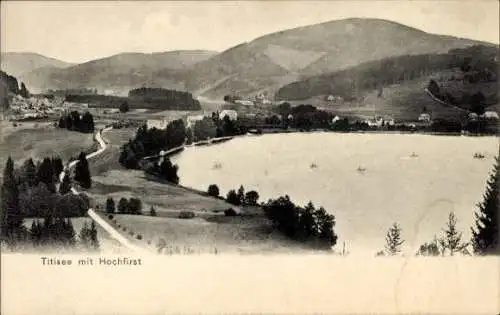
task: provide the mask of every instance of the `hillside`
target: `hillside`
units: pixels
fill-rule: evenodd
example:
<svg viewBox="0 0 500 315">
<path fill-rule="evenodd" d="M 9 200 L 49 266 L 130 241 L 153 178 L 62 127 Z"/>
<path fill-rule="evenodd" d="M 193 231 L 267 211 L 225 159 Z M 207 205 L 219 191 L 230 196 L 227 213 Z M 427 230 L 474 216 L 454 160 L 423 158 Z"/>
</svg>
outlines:
<svg viewBox="0 0 500 315">
<path fill-rule="evenodd" d="M 350 18 L 287 30 L 267 35 L 229 49 L 205 61 L 196 64 L 186 78 L 186 88 L 192 92 L 201 91 L 204 96 L 219 98 L 227 94 L 249 94 L 266 90 L 273 93 L 281 86 L 304 77 L 337 71 L 366 62 L 394 56 L 433 53 L 443 53 L 455 48 L 460 48 L 481 43 L 476 41 L 446 36 L 430 34 L 395 22 L 377 19 Z"/>
<path fill-rule="evenodd" d="M 48 57 L 38 54 L 34 53 L 20 52 L 7 52 L 1 54 L 1 69 L 6 72 L 14 76 L 18 77 L 34 70 L 47 67 L 56 69 L 60 68 L 64 68 L 72 65 L 72 64 L 53 58 Z"/>
<path fill-rule="evenodd" d="M 144 85 L 180 88 L 177 83 L 184 70 L 199 62 L 210 58 L 216 52 L 199 50 L 191 51 L 174 51 L 148 54 L 142 53 L 124 53 L 100 59 L 94 60 L 63 69 L 49 68 L 43 68 L 25 74 L 21 77 L 31 88 L 39 90 L 78 88 L 96 88 L 101 92 L 108 90 L 121 92 Z"/>
<path fill-rule="evenodd" d="M 393 57 L 365 63 L 348 69 L 326 74 L 310 77 L 304 80 L 295 82 L 280 88 L 274 98 L 281 100 L 308 100 L 315 98 L 323 100 L 330 94 L 340 101 L 323 102 L 334 108 L 362 108 L 366 106 L 376 107 L 378 113 L 410 115 L 414 116 L 420 112 L 423 106 L 434 106 L 433 101 L 424 91 L 431 79 L 435 81 L 439 87 L 440 93 L 446 97 L 450 104 L 460 107 L 452 112 L 459 113 L 461 108 L 469 110 L 471 106 L 471 96 L 480 91 L 485 97 L 483 102 L 486 107 L 498 104 L 498 63 L 497 59 L 498 47 L 478 45 L 463 49 L 455 49 L 443 54 L 429 54 Z M 440 112 L 444 107 L 440 105 L 436 110 Z"/>
</svg>

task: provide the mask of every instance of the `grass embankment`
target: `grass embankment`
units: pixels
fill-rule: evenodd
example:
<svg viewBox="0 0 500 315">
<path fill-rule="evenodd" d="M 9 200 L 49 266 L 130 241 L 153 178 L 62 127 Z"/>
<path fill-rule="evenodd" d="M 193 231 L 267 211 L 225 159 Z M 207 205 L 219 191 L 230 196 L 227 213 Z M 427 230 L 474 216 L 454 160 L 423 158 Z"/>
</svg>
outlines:
<svg viewBox="0 0 500 315">
<path fill-rule="evenodd" d="M 87 134 L 63 129 L 55 128 L 52 123 L 46 123 L 26 122 L 17 127 L 13 127 L 12 123 L 2 122 L 0 126 L 0 165 L 4 166 L 8 156 L 12 157 L 17 164 L 31 157 L 34 159 L 39 159 L 44 157 L 58 155 L 66 162 L 72 157 L 76 156 L 82 151 L 86 152 L 91 151 L 96 148 L 93 138 L 93 134 Z"/>
</svg>

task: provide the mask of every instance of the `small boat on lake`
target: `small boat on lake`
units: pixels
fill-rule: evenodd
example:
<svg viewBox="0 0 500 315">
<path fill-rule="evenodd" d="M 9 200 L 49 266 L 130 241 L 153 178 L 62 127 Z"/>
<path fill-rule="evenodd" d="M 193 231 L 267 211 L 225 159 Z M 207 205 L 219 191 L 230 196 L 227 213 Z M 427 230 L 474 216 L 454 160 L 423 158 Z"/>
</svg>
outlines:
<svg viewBox="0 0 500 315">
<path fill-rule="evenodd" d="M 366 170 L 366 168 L 359 166 L 358 165 L 357 171 L 361 173 L 364 173 Z"/>
<path fill-rule="evenodd" d="M 413 153 L 409 156 L 413 158 L 419 157 L 418 156 L 415 152 L 411 152 Z"/>
<path fill-rule="evenodd" d="M 218 162 L 214 163 L 212 168 L 215 169 L 220 169 L 222 168 L 222 164 Z"/>
<path fill-rule="evenodd" d="M 317 168 L 318 167 L 317 164 L 313 163 L 310 165 L 310 168 Z"/>
</svg>

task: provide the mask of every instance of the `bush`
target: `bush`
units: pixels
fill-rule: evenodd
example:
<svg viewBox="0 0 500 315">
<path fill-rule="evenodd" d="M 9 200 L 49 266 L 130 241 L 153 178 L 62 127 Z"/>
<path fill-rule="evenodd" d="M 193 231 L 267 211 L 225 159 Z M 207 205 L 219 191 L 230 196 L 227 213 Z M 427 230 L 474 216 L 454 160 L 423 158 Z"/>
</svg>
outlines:
<svg viewBox="0 0 500 315">
<path fill-rule="evenodd" d="M 148 240 L 147 243 L 149 245 L 151 245 L 151 240 Z"/>
<path fill-rule="evenodd" d="M 142 240 L 142 235 L 139 234 L 135 237 L 139 240 Z"/>
<path fill-rule="evenodd" d="M 218 197 L 220 193 L 218 186 L 214 184 L 213 184 L 208 187 L 208 192 L 209 196 L 216 197 Z"/>
<path fill-rule="evenodd" d="M 108 215 L 108 219 L 112 220 L 114 218 L 113 215 L 109 214 L 111 215 Z"/>
<path fill-rule="evenodd" d="M 191 211 L 181 211 L 178 216 L 178 218 L 185 219 L 190 219 L 195 217 L 195 213 Z"/>
<path fill-rule="evenodd" d="M 234 209 L 230 208 L 229 208 L 225 210 L 224 211 L 225 216 L 237 216 L 238 214 Z"/>
<path fill-rule="evenodd" d="M 125 231 L 128 229 L 125 227 L 124 226 L 122 230 Z"/>
<path fill-rule="evenodd" d="M 130 231 L 129 234 L 130 236 L 134 236 L 134 232 L 132 231 Z"/>
<path fill-rule="evenodd" d="M 13 127 L 17 127 L 18 126 L 17 123 L 13 122 L 12 126 L 13 124 Z"/>
</svg>

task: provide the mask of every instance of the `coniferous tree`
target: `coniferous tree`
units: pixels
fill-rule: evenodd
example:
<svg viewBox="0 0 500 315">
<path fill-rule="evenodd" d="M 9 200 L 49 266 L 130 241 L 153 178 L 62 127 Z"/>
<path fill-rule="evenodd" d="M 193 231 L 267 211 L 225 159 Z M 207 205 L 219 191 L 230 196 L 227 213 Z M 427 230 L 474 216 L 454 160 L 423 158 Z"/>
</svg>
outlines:
<svg viewBox="0 0 500 315">
<path fill-rule="evenodd" d="M 19 241 L 23 239 L 25 232 L 23 224 L 23 217 L 19 201 L 19 195 L 18 180 L 15 175 L 14 170 L 14 163 L 11 157 L 9 156 L 4 170 L 1 188 L 0 206 L 1 218 L 1 240 L 7 242 L 7 244 L 15 245 Z"/>
<path fill-rule="evenodd" d="M 151 205 L 150 212 L 150 216 L 157 216 L 157 214 L 155 208 L 152 206 Z"/>
<path fill-rule="evenodd" d="M 237 195 L 237 196 L 239 200 L 240 205 L 245 203 L 245 191 L 243 186 L 241 184 L 238 190 Z"/>
<path fill-rule="evenodd" d="M 42 240 L 42 226 L 38 220 L 39 219 L 35 219 L 32 223 L 30 230 L 30 238 L 32 242 L 32 243 L 35 247 L 40 245 L 40 244 Z"/>
<path fill-rule="evenodd" d="M 30 95 L 23 81 L 21 84 L 20 95 L 25 98 L 28 98 Z"/>
<path fill-rule="evenodd" d="M 115 211 L 115 203 L 113 199 L 114 198 L 109 197 L 106 201 L 106 213 L 113 214 Z"/>
<path fill-rule="evenodd" d="M 99 248 L 99 243 L 97 235 L 97 231 L 96 226 L 94 221 L 92 221 L 91 224 L 89 234 L 89 241 L 90 249 L 94 250 L 98 250 Z"/>
<path fill-rule="evenodd" d="M 443 230 L 444 235 L 438 240 L 441 247 L 442 254 L 446 254 L 448 251 L 450 256 L 453 256 L 455 253 L 464 251 L 469 244 L 462 242 L 462 233 L 457 231 L 456 226 L 457 220 L 455 215 L 452 211 L 449 215 L 447 224 L 446 229 Z"/>
<path fill-rule="evenodd" d="M 91 187 L 91 176 L 87 159 L 85 153 L 81 152 L 79 156 L 79 161 L 76 165 L 75 170 L 75 174 L 74 178 L 80 185 L 82 187 L 87 189 Z"/>
<path fill-rule="evenodd" d="M 128 201 L 127 199 L 122 197 L 119 201 L 118 206 L 118 213 L 128 213 Z"/>
<path fill-rule="evenodd" d="M 395 255 L 401 252 L 401 246 L 404 242 L 401 237 L 401 229 L 397 223 L 394 223 L 390 229 L 388 231 L 386 235 L 386 241 L 385 250 L 388 255 Z"/>
<path fill-rule="evenodd" d="M 61 158 L 59 157 L 53 157 L 52 159 L 52 163 L 56 180 L 56 182 L 59 178 L 60 173 L 64 170 L 64 166 Z"/>
<path fill-rule="evenodd" d="M 71 180 L 69 174 L 65 173 L 65 174 L 59 188 L 59 193 L 64 195 L 65 194 L 69 193 L 71 190 Z"/>
<path fill-rule="evenodd" d="M 37 173 L 36 167 L 31 157 L 24 162 L 22 170 L 22 174 L 23 180 L 27 185 L 31 187 L 36 186 L 37 182 L 36 177 L 37 177 L 36 173 Z"/>
<path fill-rule="evenodd" d="M 71 219 L 68 218 L 65 223 L 65 231 L 64 236 L 66 245 L 71 247 L 75 246 L 76 242 L 75 235 L 76 235 Z"/>
<path fill-rule="evenodd" d="M 50 158 L 44 158 L 40 165 L 38 166 L 37 175 L 37 181 L 44 183 L 51 192 L 55 192 L 55 180 L 54 169 L 52 161 Z"/>
<path fill-rule="evenodd" d="M 88 249 L 90 246 L 90 230 L 87 221 L 85 221 L 84 224 L 81 229 L 79 235 L 79 242 L 82 247 L 86 249 Z"/>
<path fill-rule="evenodd" d="M 479 255 L 500 254 L 500 249 L 498 241 L 498 230 L 499 226 L 498 217 L 500 209 L 499 195 L 500 191 L 499 187 L 500 181 L 500 155 L 495 158 L 495 166 L 488 180 L 485 194 L 481 203 L 477 205 L 479 211 L 475 213 L 476 222 L 475 223 L 475 228 L 472 228 L 472 239 L 471 241 L 474 253 Z"/>
</svg>

